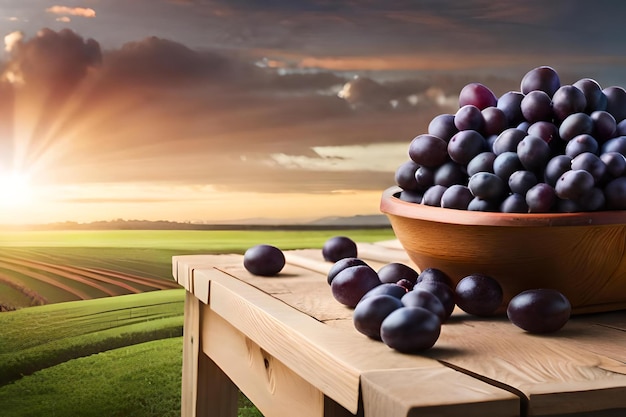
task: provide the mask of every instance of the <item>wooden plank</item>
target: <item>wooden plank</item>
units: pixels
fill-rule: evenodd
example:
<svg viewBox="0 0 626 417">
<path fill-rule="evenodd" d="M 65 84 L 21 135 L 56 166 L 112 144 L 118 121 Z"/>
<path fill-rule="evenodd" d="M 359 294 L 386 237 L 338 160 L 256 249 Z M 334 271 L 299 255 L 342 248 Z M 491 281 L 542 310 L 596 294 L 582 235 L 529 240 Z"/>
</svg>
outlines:
<svg viewBox="0 0 626 417">
<path fill-rule="evenodd" d="M 358 411 L 361 374 L 367 371 L 405 369 L 440 368 L 442 374 L 454 379 L 458 376 L 457 372 L 421 355 L 407 355 L 396 352 L 379 342 L 367 338 L 355 332 L 348 332 L 332 327 L 299 312 L 283 302 L 227 274 L 220 277 L 211 271 L 210 307 L 218 314 L 275 358 L 343 407 L 353 413 Z M 488 389 L 484 401 L 518 400 L 506 391 L 496 390 L 499 394 L 494 396 Z M 478 380 L 471 380 L 483 390 L 486 385 Z M 196 270 L 196 277 L 201 276 L 205 271 Z"/>
<path fill-rule="evenodd" d="M 203 321 L 202 344 L 204 353 L 213 359 L 233 381 L 237 381 L 237 386 L 255 405 L 265 415 L 275 417 L 291 417 L 295 415 L 305 417 L 322 417 L 324 410 L 324 397 L 322 393 L 287 367 L 209 308 L 205 308 L 203 314 Z"/>
<path fill-rule="evenodd" d="M 181 416 L 196 417 L 196 408 L 198 393 L 197 389 L 198 385 L 198 368 L 199 336 L 200 332 L 199 319 L 199 300 L 191 293 L 186 291 L 185 297 L 184 310 L 183 345 L 183 361 L 181 399 Z"/>
<path fill-rule="evenodd" d="M 511 393 L 504 394 L 499 388 L 485 384 L 478 384 L 474 378 L 461 373 L 450 373 L 448 369 L 437 367 L 418 369 L 401 369 L 393 372 L 385 371 L 375 371 L 367 372 L 362 375 L 362 386 L 364 399 L 365 415 L 372 416 L 399 417 L 413 416 L 426 417 L 484 417 L 518 417 L 520 412 L 520 398 Z"/>
</svg>

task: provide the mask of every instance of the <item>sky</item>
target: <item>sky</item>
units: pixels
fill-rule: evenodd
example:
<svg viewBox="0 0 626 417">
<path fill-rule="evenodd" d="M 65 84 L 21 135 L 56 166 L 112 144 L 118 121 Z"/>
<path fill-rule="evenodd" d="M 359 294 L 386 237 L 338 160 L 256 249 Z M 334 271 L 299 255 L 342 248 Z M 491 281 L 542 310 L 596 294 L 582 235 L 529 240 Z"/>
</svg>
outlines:
<svg viewBox="0 0 626 417">
<path fill-rule="evenodd" d="M 298 223 L 323 217 L 378 214 L 381 192 L 394 184 L 394 169 L 407 160 L 409 140 L 425 131 L 434 115 L 457 111 L 459 90 L 468 82 L 482 82 L 499 95 L 519 88 L 520 79 L 528 70 L 544 64 L 556 68 L 564 84 L 589 76 L 604 86 L 626 86 L 626 34 L 622 28 L 626 2 L 601 0 L 591 3 L 578 0 L 536 1 L 496 1 L 268 0 L 85 0 L 81 1 L 1 0 L 0 21 L 5 48 L 0 52 L 0 224 L 129 219 L 198 222 L 227 222 L 266 218 Z"/>
</svg>

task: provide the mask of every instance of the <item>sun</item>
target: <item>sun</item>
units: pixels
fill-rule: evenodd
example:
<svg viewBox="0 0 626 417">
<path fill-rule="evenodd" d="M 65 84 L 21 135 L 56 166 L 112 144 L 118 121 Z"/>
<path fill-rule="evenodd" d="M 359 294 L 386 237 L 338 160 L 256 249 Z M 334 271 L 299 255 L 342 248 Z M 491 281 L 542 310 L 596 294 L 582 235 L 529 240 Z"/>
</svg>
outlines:
<svg viewBox="0 0 626 417">
<path fill-rule="evenodd" d="M 27 174 L 19 172 L 12 172 L 8 173 L 0 174 L 0 206 L 7 208 L 14 207 L 12 208 L 23 207 L 32 202 L 33 192 L 29 177 Z"/>
</svg>

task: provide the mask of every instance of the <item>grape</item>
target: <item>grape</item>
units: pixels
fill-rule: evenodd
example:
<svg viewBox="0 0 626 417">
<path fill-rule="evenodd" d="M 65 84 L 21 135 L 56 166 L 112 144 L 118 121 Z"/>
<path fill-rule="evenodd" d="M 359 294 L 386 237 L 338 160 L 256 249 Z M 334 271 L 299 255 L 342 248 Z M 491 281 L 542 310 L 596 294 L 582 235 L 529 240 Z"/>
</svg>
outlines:
<svg viewBox="0 0 626 417">
<path fill-rule="evenodd" d="M 388 295 L 376 295 L 365 298 L 358 303 L 354 309 L 353 314 L 353 323 L 357 331 L 375 340 L 381 340 L 381 326 L 384 319 L 392 312 L 404 306 L 402 302 L 399 298 Z"/>
<path fill-rule="evenodd" d="M 499 201 L 489 200 L 484 200 L 477 197 L 474 197 L 470 202 L 467 207 L 468 212 L 469 211 L 497 212 L 499 209 Z"/>
<path fill-rule="evenodd" d="M 596 154 L 589 152 L 583 152 L 572 159 L 571 166 L 571 170 L 584 170 L 591 174 L 594 180 L 594 184 L 599 183 L 606 178 L 608 174 L 606 165 Z"/>
<path fill-rule="evenodd" d="M 545 183 L 538 183 L 526 192 L 526 202 L 528 206 L 528 212 L 535 213 L 543 213 L 550 212 L 556 201 L 556 196 L 555 189 L 551 186 Z"/>
<path fill-rule="evenodd" d="M 607 172 L 611 177 L 616 178 L 622 176 L 626 174 L 626 157 L 618 152 L 607 152 L 600 155 L 600 159 L 604 162 L 607 167 Z"/>
<path fill-rule="evenodd" d="M 466 164 L 470 162 L 472 158 L 473 158 L 483 151 L 487 150 L 486 141 L 482 135 L 475 130 L 463 130 L 453 136 L 447 146 L 447 152 L 452 160 L 460 164 Z"/>
<path fill-rule="evenodd" d="M 416 177 L 416 172 L 419 167 L 420 166 L 411 160 L 403 163 L 396 169 L 394 178 L 397 185 L 402 188 L 406 190 L 418 190 L 419 186 Z"/>
<path fill-rule="evenodd" d="M 543 171 L 548 162 L 551 158 L 551 150 L 548 144 L 542 139 L 536 136 L 528 135 L 517 145 L 517 155 L 524 168 L 531 171 Z"/>
<path fill-rule="evenodd" d="M 334 278 L 331 283 L 331 292 L 334 298 L 340 303 L 349 307 L 354 308 L 366 293 L 381 283 L 375 270 L 368 266 L 364 265 L 356 265 L 341 270 Z"/>
<path fill-rule="evenodd" d="M 495 174 L 486 172 L 480 172 L 471 176 L 468 183 L 468 187 L 473 196 L 477 197 L 484 200 L 501 200 L 507 195 L 508 191 L 507 184 L 500 177 Z"/>
<path fill-rule="evenodd" d="M 459 107 L 462 107 L 466 105 L 471 105 L 475 106 L 479 109 L 482 110 L 488 107 L 496 106 L 497 102 L 497 98 L 491 90 L 483 84 L 474 82 L 468 84 L 462 88 L 459 94 Z"/>
<path fill-rule="evenodd" d="M 425 308 L 436 314 L 439 319 L 443 324 L 448 318 L 445 308 L 437 296 L 433 293 L 425 289 L 415 288 L 402 296 L 401 301 L 404 306 L 409 307 L 420 307 Z"/>
<path fill-rule="evenodd" d="M 441 323 L 436 314 L 422 307 L 401 307 L 390 313 L 383 321 L 381 325 L 381 339 L 388 346 L 393 349 L 403 353 L 412 353 L 429 349 L 434 345 L 439 337 L 441 330 Z"/>
<path fill-rule="evenodd" d="M 606 109 L 607 99 L 600 86 L 595 80 L 588 78 L 584 78 L 575 82 L 573 86 L 581 90 L 585 96 L 587 104 L 584 111 L 589 114 L 598 110 L 602 111 Z"/>
<path fill-rule="evenodd" d="M 502 179 L 507 182 L 509 178 L 512 173 L 519 170 L 523 170 L 524 168 L 517 153 L 515 152 L 508 151 L 500 154 L 495 158 L 494 163 L 494 173 Z"/>
<path fill-rule="evenodd" d="M 602 153 L 613 152 L 617 152 L 622 154 L 626 156 L 626 136 L 619 136 L 608 140 L 602 144 L 600 152 Z"/>
<path fill-rule="evenodd" d="M 434 173 L 434 184 L 441 185 L 448 187 L 457 184 L 465 184 L 467 180 L 467 175 L 462 166 L 453 161 L 448 161 L 440 166 Z"/>
<path fill-rule="evenodd" d="M 402 263 L 396 262 L 391 262 L 381 267 L 378 271 L 379 278 L 381 282 L 386 283 L 395 283 L 402 279 L 406 279 L 415 285 L 418 277 L 418 272 L 412 268 Z"/>
<path fill-rule="evenodd" d="M 571 162 L 572 158 L 566 155 L 557 155 L 552 158 L 548 163 L 544 171 L 544 182 L 553 187 L 557 184 L 556 183 L 563 173 L 571 169 Z"/>
<path fill-rule="evenodd" d="M 511 192 L 516 194 L 525 195 L 529 189 L 538 183 L 537 176 L 533 172 L 525 170 L 519 170 L 511 174 L 508 181 L 508 185 Z"/>
<path fill-rule="evenodd" d="M 367 263 L 363 260 L 359 258 L 353 257 L 347 257 L 339 260 L 334 263 L 329 270 L 327 274 L 327 283 L 330 285 L 335 276 L 342 270 L 352 266 L 363 265 L 367 266 Z"/>
<path fill-rule="evenodd" d="M 441 185 L 434 185 L 427 190 L 424 194 L 422 200 L 422 204 L 430 206 L 441 207 L 441 199 L 443 194 L 447 189 L 448 187 Z"/>
<path fill-rule="evenodd" d="M 614 210 L 626 210 L 626 177 L 620 177 L 612 180 L 606 184 L 604 188 L 604 192 L 606 200 L 606 208 Z"/>
<path fill-rule="evenodd" d="M 586 134 L 582 134 L 575 137 L 566 144 L 565 150 L 565 154 L 571 158 L 573 158 L 582 153 L 588 152 L 593 153 L 597 153 L 599 149 L 599 144 L 592 135 Z"/>
<path fill-rule="evenodd" d="M 523 115 L 527 122 L 532 123 L 540 121 L 548 121 L 552 120 L 553 114 L 552 106 L 552 101 L 549 95 L 540 90 L 534 90 L 525 95 L 521 103 L 521 110 Z"/>
<path fill-rule="evenodd" d="M 431 121 L 428 126 L 428 134 L 435 136 L 447 142 L 449 141 L 451 137 L 459 131 L 454 124 L 454 120 L 455 116 L 451 114 L 441 114 L 434 117 Z"/>
<path fill-rule="evenodd" d="M 423 199 L 423 193 L 420 191 L 406 190 L 402 190 L 399 195 L 398 198 L 403 201 L 414 203 L 421 203 Z"/>
<path fill-rule="evenodd" d="M 563 85 L 555 92 L 552 98 L 552 108 L 555 120 L 557 123 L 561 123 L 571 114 L 584 112 L 587 104 L 585 96 L 583 92 L 577 88 L 571 85 Z"/>
<path fill-rule="evenodd" d="M 581 169 L 567 171 L 560 177 L 555 186 L 556 195 L 560 198 L 564 199 L 577 200 L 590 191 L 594 186 L 595 182 L 593 176 L 588 172 Z"/>
<path fill-rule="evenodd" d="M 540 66 L 529 71 L 524 75 L 521 81 L 520 89 L 523 94 L 527 94 L 535 90 L 539 90 L 544 92 L 551 97 L 558 89 L 561 86 L 560 79 L 557 72 L 552 67 L 546 66 Z"/>
<path fill-rule="evenodd" d="M 246 270 L 255 275 L 262 276 L 274 276 L 280 273 L 280 271 L 285 267 L 285 257 L 282 251 L 278 248 L 274 246 L 266 244 L 261 244 L 250 247 L 245 251 L 243 259 L 243 264 Z"/>
<path fill-rule="evenodd" d="M 592 134 L 594 123 L 590 116 L 585 113 L 575 113 L 566 117 L 561 124 L 558 131 L 560 138 L 565 141 L 568 141 L 581 134 Z"/>
<path fill-rule="evenodd" d="M 468 314 L 479 316 L 488 316 L 493 315 L 503 302 L 503 290 L 499 283 L 493 278 L 489 276 L 481 274 L 471 274 L 461 279 L 455 287 L 455 297 L 456 305 Z"/>
<path fill-rule="evenodd" d="M 417 289 L 423 289 L 431 292 L 438 297 L 444 308 L 446 312 L 446 319 L 451 315 L 453 311 L 455 306 L 454 295 L 454 290 L 451 286 L 446 284 L 442 282 L 432 281 L 423 281 L 418 282 L 414 287 L 413 292 Z"/>
<path fill-rule="evenodd" d="M 414 138 L 409 145 L 409 149 L 408 151 L 410 159 L 412 160 L 421 166 L 436 167 L 444 163 L 448 159 L 447 146 L 447 142 L 440 138 L 432 135 L 422 134 Z"/>
<path fill-rule="evenodd" d="M 556 331 L 562 328 L 568 322 L 571 312 L 571 305 L 569 301 L 563 294 L 556 290 L 552 289 L 531 289 L 522 292 L 513 297 L 508 304 L 507 309 L 507 315 L 510 321 L 518 327 L 531 333 L 547 333 Z"/>
<path fill-rule="evenodd" d="M 380 295 L 386 295 L 395 297 L 401 299 L 407 292 L 406 288 L 401 286 L 396 283 L 382 283 L 376 286 L 363 295 L 359 303 L 368 297 Z"/>
<path fill-rule="evenodd" d="M 483 132 L 486 136 L 497 135 L 499 134 L 508 127 L 508 122 L 506 116 L 503 111 L 495 107 L 488 107 L 482 110 L 482 114 L 484 121 L 484 125 Z"/>
<path fill-rule="evenodd" d="M 617 123 L 621 122 L 622 120 L 626 119 L 626 90 L 619 86 L 611 86 L 604 89 L 603 92 L 607 98 L 607 102 L 606 111 L 612 115 L 615 119 Z"/>
<path fill-rule="evenodd" d="M 471 177 L 474 174 L 480 172 L 489 172 L 493 173 L 493 162 L 497 156 L 493 152 L 489 151 L 485 151 L 480 153 L 473 158 L 467 165 L 466 169 L 467 175 Z"/>
<path fill-rule="evenodd" d="M 429 282 L 436 282 L 444 284 L 450 287 L 453 287 L 453 282 L 449 275 L 437 268 L 431 268 L 427 268 L 422 271 L 419 275 L 416 283 Z"/>
<path fill-rule="evenodd" d="M 507 213 L 527 213 L 529 209 L 525 199 L 524 195 L 513 193 L 506 198 L 500 205 L 500 211 Z"/>
<path fill-rule="evenodd" d="M 322 248 L 322 254 L 325 261 L 336 262 L 343 258 L 353 257 L 357 257 L 357 245 L 353 240 L 345 236 L 335 236 L 326 240 Z"/>
<path fill-rule="evenodd" d="M 592 135 L 596 138 L 598 142 L 602 143 L 611 138 L 615 136 L 617 129 L 617 124 L 615 118 L 609 113 L 605 111 L 598 111 L 591 112 L 590 117 L 593 123 Z"/>
<path fill-rule="evenodd" d="M 496 107 L 503 111 L 506 117 L 509 126 L 513 126 L 517 125 L 523 121 L 524 119 L 523 115 L 521 111 L 521 102 L 524 96 L 521 92 L 517 91 L 509 91 L 500 96 L 497 103 Z"/>
<path fill-rule="evenodd" d="M 580 207 L 578 211 L 594 211 L 603 210 L 606 206 L 606 198 L 604 192 L 599 188 L 593 187 L 589 192 L 581 197 L 578 201 Z"/>
<path fill-rule="evenodd" d="M 444 208 L 466 210 L 470 202 L 474 197 L 468 187 L 460 184 L 452 185 L 445 190 L 441 197 L 441 207 Z"/>
<path fill-rule="evenodd" d="M 454 123 L 456 127 L 459 131 L 470 130 L 478 131 L 482 131 L 485 125 L 485 121 L 482 114 L 481 110 L 477 107 L 473 105 L 465 105 L 458 110 L 455 114 Z"/>
<path fill-rule="evenodd" d="M 528 135 L 526 131 L 515 128 L 510 128 L 505 130 L 498 136 L 493 144 L 493 152 L 497 155 L 506 152 L 515 152 L 519 143 Z"/>
<path fill-rule="evenodd" d="M 527 134 L 540 137 L 549 144 L 559 138 L 559 130 L 553 123 L 546 121 L 539 121 L 532 124 L 528 127 Z"/>
</svg>

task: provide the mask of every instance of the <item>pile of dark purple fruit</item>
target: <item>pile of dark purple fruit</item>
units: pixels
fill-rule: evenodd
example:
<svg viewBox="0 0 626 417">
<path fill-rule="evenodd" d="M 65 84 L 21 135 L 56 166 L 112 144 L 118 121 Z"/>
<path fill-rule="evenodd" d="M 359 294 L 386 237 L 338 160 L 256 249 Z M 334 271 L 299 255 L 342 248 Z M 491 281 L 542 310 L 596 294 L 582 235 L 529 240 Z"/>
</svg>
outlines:
<svg viewBox="0 0 626 417">
<path fill-rule="evenodd" d="M 397 196 L 405 201 L 440 207 L 478 211 L 525 213 L 573 212 L 626 209 L 626 90 L 619 86 L 602 87 L 592 78 L 583 78 L 571 84 L 562 84 L 557 72 L 552 67 L 542 66 L 531 70 L 522 77 L 519 91 L 510 91 L 498 97 L 485 85 L 476 82 L 466 85 L 459 94 L 459 110 L 454 114 L 441 114 L 431 120 L 427 133 L 420 134 L 411 141 L 408 150 L 409 160 L 397 168 L 394 181 L 402 190 Z"/>
<path fill-rule="evenodd" d="M 327 275 L 327 281 L 335 300 L 353 310 L 354 327 L 361 333 L 373 339 L 379 340 L 395 350 L 406 353 L 418 352 L 431 348 L 439 338 L 442 326 L 448 319 L 456 306 L 471 315 L 486 317 L 494 315 L 502 308 L 503 292 L 499 283 L 492 277 L 478 273 L 466 276 L 455 285 L 448 275 L 436 268 L 427 268 L 420 272 L 404 264 L 396 262 L 388 263 L 376 271 L 358 256 L 358 247 L 351 238 L 344 236 L 335 236 L 328 239 L 322 247 L 322 254 L 325 261 L 333 263 Z M 570 318 L 571 306 L 567 298 L 557 291 L 548 289 L 526 290 L 513 297 L 506 307 L 506 314 L 513 324 L 530 333 L 548 333 L 561 329 Z M 285 265 L 285 256 L 281 249 L 267 244 L 260 244 L 249 248 L 244 254 L 243 265 L 251 274 L 268 277 L 278 276 Z"/>
</svg>

